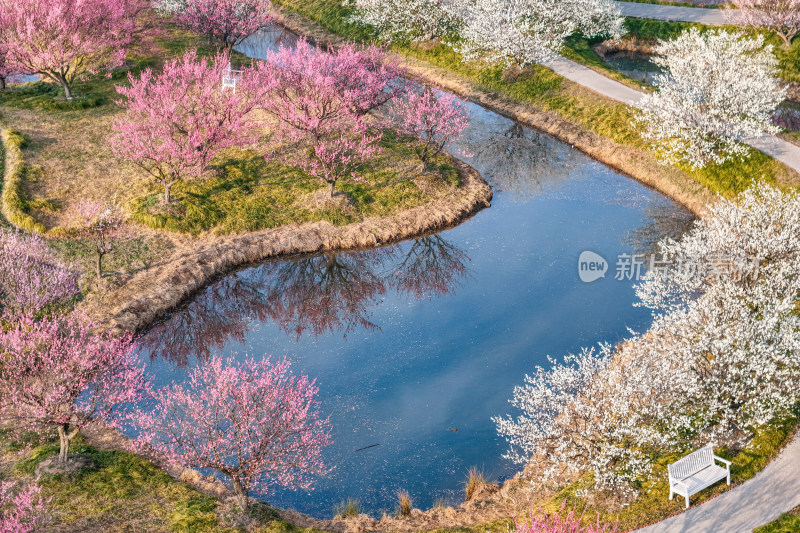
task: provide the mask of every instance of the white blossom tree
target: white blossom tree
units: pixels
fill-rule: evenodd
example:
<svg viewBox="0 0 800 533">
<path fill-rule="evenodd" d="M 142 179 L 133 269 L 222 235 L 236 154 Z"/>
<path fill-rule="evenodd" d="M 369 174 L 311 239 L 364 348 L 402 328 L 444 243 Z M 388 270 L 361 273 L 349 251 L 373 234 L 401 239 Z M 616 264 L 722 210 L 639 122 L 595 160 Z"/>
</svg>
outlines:
<svg viewBox="0 0 800 533">
<path fill-rule="evenodd" d="M 759 28 L 766 28 L 773 31 L 783 39 L 786 49 L 790 46 L 793 39 L 800 31 L 800 0 L 733 0 L 731 5 L 733 9 L 725 11 L 726 17 L 734 24 Z"/>
<path fill-rule="evenodd" d="M 522 66 L 552 59 L 563 45 L 566 38 L 576 32 L 581 32 L 588 37 L 600 36 L 619 37 L 624 34 L 623 19 L 619 10 L 611 0 L 503 0 L 499 2 L 492 0 L 452 0 L 447 9 L 459 20 L 460 37 L 452 46 L 464 56 L 465 61 L 480 60 L 490 63 L 499 63 L 507 66 L 514 64 Z"/>
<path fill-rule="evenodd" d="M 650 272 L 638 291 L 643 303 L 657 312 L 652 329 L 619 345 L 616 349 L 587 350 L 545 370 L 540 368 L 514 391 L 513 403 L 522 413 L 515 418 L 497 418 L 498 430 L 513 445 L 509 457 L 525 463 L 532 455 L 552 460 L 541 480 L 560 473 L 582 474 L 590 471 L 598 488 L 612 488 L 632 496 L 636 494 L 630 482 L 651 474 L 653 457 L 668 451 L 682 451 L 709 443 L 744 447 L 758 429 L 791 412 L 800 399 L 800 317 L 797 312 L 800 288 L 800 194 L 785 194 L 767 185 L 757 185 L 734 201 L 721 200 L 680 242 L 665 241 L 660 250 L 672 267 Z"/>
<path fill-rule="evenodd" d="M 639 104 L 643 111 L 637 120 L 643 128 L 642 137 L 654 141 L 654 146 L 668 162 L 687 164 L 693 168 L 701 168 L 711 163 L 721 164 L 733 158 L 744 158 L 751 149 L 741 142 L 750 137 L 779 131 L 771 122 L 772 113 L 786 97 L 786 88 L 782 87 L 776 75 L 778 64 L 771 45 L 765 46 L 763 35 L 751 38 L 721 30 L 703 33 L 693 28 L 671 41 L 661 42 L 655 49 L 657 56 L 653 61 L 666 71 L 654 77 L 658 91 L 643 97 Z"/>
<path fill-rule="evenodd" d="M 355 13 L 351 16 L 351 21 L 361 24 L 374 27 L 382 39 L 389 40 L 414 41 L 422 41 L 444 36 L 449 32 L 456 30 L 456 21 L 442 5 L 442 0 L 345 0 L 345 5 L 355 7 Z"/>
</svg>

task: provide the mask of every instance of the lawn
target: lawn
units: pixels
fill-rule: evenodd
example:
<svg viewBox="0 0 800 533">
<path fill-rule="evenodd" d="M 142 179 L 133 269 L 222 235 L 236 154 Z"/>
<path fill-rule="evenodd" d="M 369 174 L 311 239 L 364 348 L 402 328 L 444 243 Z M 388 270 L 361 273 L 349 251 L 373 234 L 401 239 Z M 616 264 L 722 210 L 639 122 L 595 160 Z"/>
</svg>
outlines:
<svg viewBox="0 0 800 533">
<path fill-rule="evenodd" d="M 18 130 L 23 138 L 24 167 L 16 188 L 20 220 L 26 220 L 28 225 L 60 235 L 76 225 L 75 212 L 80 200 L 118 201 L 127 207 L 134 221 L 154 229 L 195 235 L 205 232 L 220 234 L 248 231 L 307 221 L 326 220 L 335 224 L 345 224 L 368 217 L 385 215 L 401 209 L 418 206 L 447 193 L 460 184 L 459 175 L 447 157 L 439 157 L 423 171 L 406 141 L 388 132 L 381 143 L 382 153 L 368 162 L 360 172 L 363 183 L 339 183 L 337 190 L 344 193 L 343 206 L 337 207 L 308 203 L 310 195 L 327 187 L 323 182 L 298 170 L 263 160 L 270 148 L 260 146 L 245 150 L 230 150 L 213 161 L 206 178 L 177 184 L 173 190 L 177 202 L 167 210 L 159 207 L 159 187 L 140 170 L 114 157 L 108 141 L 112 123 L 123 111 L 114 101 L 119 98 L 113 86 L 126 83 L 129 74 L 136 75 L 148 66 L 157 69 L 165 59 L 177 57 L 189 48 L 198 48 L 202 56 L 212 53 L 205 39 L 178 29 L 166 19 L 153 19 L 151 27 L 130 52 L 125 67 L 114 71 L 111 77 L 91 77 L 74 85 L 75 99 L 70 102 L 64 100 L 62 90 L 52 83 L 30 82 L 0 93 L 0 109 L 3 125 Z M 236 56 L 233 61 L 245 61 L 244 56 Z"/>
<path fill-rule="evenodd" d="M 540 66 L 528 67 L 520 72 L 513 72 L 496 65 L 464 64 L 459 55 L 446 45 L 434 43 L 417 44 L 394 42 L 391 46 L 396 52 L 421 60 L 459 75 L 487 93 L 499 93 L 536 108 L 552 111 L 564 118 L 625 146 L 649 149 L 649 144 L 642 140 L 634 123 L 635 111 L 623 104 L 596 94 L 557 75 L 550 70 Z M 745 162 L 734 161 L 697 170 L 686 167 L 681 169 L 695 180 L 714 192 L 730 197 L 746 189 L 755 179 L 783 185 L 800 185 L 800 175 L 761 152 L 751 149 L 749 158 Z M 343 5 L 341 0 L 278 0 L 282 5 L 318 23 L 330 32 L 360 42 L 376 39 L 369 29 L 349 22 L 353 9 Z M 573 40 L 573 53 L 589 56 L 586 44 L 580 45 Z"/>
<path fill-rule="evenodd" d="M 90 465 L 80 470 L 68 479 L 60 475 L 43 475 L 39 480 L 44 498 L 51 498 L 47 514 L 52 522 L 43 530 L 64 533 L 86 533 L 144 531 L 155 533 L 231 533 L 244 532 L 244 528 L 225 525 L 232 523 L 230 506 L 183 483 L 175 480 L 150 462 L 123 451 L 102 451 L 89 446 L 79 437 L 71 451 L 88 457 Z M 0 481 L 30 480 L 37 465 L 58 450 L 58 443 L 47 443 L 31 449 L 22 447 L 6 433 L 0 433 Z M 259 504 L 256 509 L 257 522 L 246 529 L 252 533 L 292 533 L 304 531 L 280 519 L 275 511 L 265 504 Z M 317 530 L 307 529 L 306 533 L 312 533 Z"/>
</svg>

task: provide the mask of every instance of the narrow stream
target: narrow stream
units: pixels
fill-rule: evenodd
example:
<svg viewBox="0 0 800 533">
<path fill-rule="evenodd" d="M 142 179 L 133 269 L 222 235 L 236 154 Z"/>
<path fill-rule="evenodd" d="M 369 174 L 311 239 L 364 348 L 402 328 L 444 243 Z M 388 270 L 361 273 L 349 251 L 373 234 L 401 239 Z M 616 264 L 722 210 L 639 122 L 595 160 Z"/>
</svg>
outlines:
<svg viewBox="0 0 800 533">
<path fill-rule="evenodd" d="M 352 497 L 371 515 L 394 511 L 397 491 L 408 490 L 416 508 L 428 509 L 438 500 L 453 504 L 463 500 L 463 484 L 470 466 L 480 467 L 488 479 L 502 482 L 519 468 L 502 457 L 507 445 L 496 433 L 491 417 L 509 413 L 513 388 L 549 355 L 557 358 L 585 346 L 624 339 L 629 327 L 640 332 L 650 326 L 649 312 L 634 306 L 633 279 L 614 280 L 619 255 L 647 252 L 658 237 L 680 235 L 692 218 L 688 212 L 661 195 L 613 171 L 557 141 L 469 103 L 471 124 L 463 142 L 448 150 L 473 154 L 465 160 L 479 170 L 496 191 L 493 205 L 454 229 L 378 250 L 306 257 L 291 261 L 272 261 L 236 272 L 215 283 L 144 336 L 148 369 L 161 384 L 182 379 L 188 367 L 202 363 L 209 353 L 289 357 L 296 370 L 317 379 L 323 411 L 331 416 L 335 438 L 324 457 L 336 469 L 310 492 L 276 489 L 262 496 L 275 506 L 291 508 L 323 518 L 331 517 L 335 504 Z M 601 255 L 609 263 L 608 275 L 590 283 L 580 281 L 577 258 L 587 249 Z M 254 35 L 238 49 L 258 58 L 280 38 L 290 45 L 292 36 L 277 30 Z"/>
</svg>

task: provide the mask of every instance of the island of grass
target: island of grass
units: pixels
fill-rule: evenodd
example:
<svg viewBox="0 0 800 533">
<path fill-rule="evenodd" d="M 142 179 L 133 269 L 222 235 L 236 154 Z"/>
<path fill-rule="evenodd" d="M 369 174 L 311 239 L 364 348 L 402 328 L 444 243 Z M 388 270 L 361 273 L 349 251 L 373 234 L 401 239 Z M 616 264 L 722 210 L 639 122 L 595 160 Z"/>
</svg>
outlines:
<svg viewBox="0 0 800 533">
<path fill-rule="evenodd" d="M 173 202 L 166 208 L 161 204 L 158 185 L 151 182 L 141 170 L 114 157 L 108 140 L 113 120 L 125 111 L 114 102 L 119 98 L 113 86 L 126 83 L 128 73 L 136 75 L 148 66 L 157 71 L 164 59 L 178 57 L 187 49 L 196 48 L 205 56 L 213 53 L 206 42 L 198 36 L 176 29 L 169 21 L 157 19 L 153 33 L 130 53 L 126 68 L 115 71 L 109 80 L 100 76 L 76 84 L 74 100 L 64 100 L 57 85 L 43 81 L 31 82 L 0 92 L 0 104 L 4 125 L 18 131 L 25 140 L 22 152 L 26 165 L 19 208 L 48 232 L 58 227 L 68 231 L 72 227 L 75 208 L 82 200 L 115 201 L 127 207 L 133 221 L 144 227 L 189 235 L 220 235 L 272 228 L 288 224 L 319 221 L 342 225 L 426 204 L 457 189 L 461 183 L 459 174 L 448 155 L 438 156 L 421 166 L 407 140 L 387 130 L 380 141 L 380 152 L 361 167 L 358 182 L 339 182 L 333 201 L 320 201 L 326 183 L 297 169 L 265 159 L 269 149 L 261 146 L 227 150 L 214 159 L 202 178 L 178 182 L 173 189 Z"/>
</svg>

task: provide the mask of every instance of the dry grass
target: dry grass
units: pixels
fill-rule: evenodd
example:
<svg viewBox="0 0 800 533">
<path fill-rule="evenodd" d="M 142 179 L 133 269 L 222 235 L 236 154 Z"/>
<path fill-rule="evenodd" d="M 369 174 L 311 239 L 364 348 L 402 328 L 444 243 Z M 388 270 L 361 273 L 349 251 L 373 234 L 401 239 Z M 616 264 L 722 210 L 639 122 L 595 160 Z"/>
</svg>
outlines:
<svg viewBox="0 0 800 533">
<path fill-rule="evenodd" d="M 465 501 L 470 501 L 477 490 L 487 483 L 483 472 L 474 466 L 469 469 L 467 481 L 465 483 Z"/>
<path fill-rule="evenodd" d="M 91 296 L 84 306 L 93 319 L 107 321 L 107 326 L 132 331 L 139 331 L 195 293 L 211 279 L 241 265 L 287 255 L 375 247 L 446 228 L 461 222 L 482 208 L 488 207 L 492 197 L 491 189 L 473 169 L 453 159 L 453 164 L 461 176 L 462 186 L 429 203 L 383 217 L 373 217 L 344 226 L 336 226 L 327 222 L 313 222 L 258 231 L 215 239 L 191 240 L 175 245 L 172 255 L 136 274 L 123 286 L 108 292 L 98 292 Z"/>
<path fill-rule="evenodd" d="M 44 233 L 45 227 L 37 223 L 28 213 L 28 206 L 27 197 L 24 186 L 24 181 L 27 169 L 22 151 L 26 141 L 16 130 L 5 128 L 0 136 L 2 143 L 0 150 L 0 157 L 2 157 L 3 178 L 2 189 L 2 213 L 8 222 L 17 227 L 29 232 Z"/>
<path fill-rule="evenodd" d="M 360 514 L 360 502 L 356 499 L 349 499 L 342 502 L 334 508 L 334 517 L 337 518 L 342 519 L 350 517 L 354 517 Z"/>
<path fill-rule="evenodd" d="M 410 516 L 412 508 L 412 501 L 410 496 L 408 492 L 404 490 L 397 492 L 398 506 L 398 515 L 402 517 L 406 517 Z"/>
</svg>

